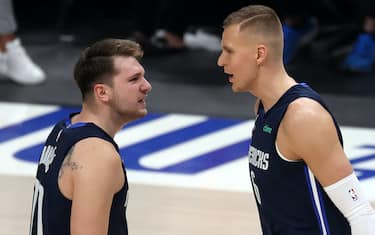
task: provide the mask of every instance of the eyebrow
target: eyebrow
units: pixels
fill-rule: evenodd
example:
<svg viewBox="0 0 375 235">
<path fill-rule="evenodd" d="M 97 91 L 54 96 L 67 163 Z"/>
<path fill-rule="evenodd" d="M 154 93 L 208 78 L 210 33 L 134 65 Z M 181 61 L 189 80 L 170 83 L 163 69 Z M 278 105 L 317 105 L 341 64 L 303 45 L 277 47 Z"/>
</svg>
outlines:
<svg viewBox="0 0 375 235">
<path fill-rule="evenodd" d="M 222 46 L 223 50 L 228 51 L 233 51 L 233 49 L 227 46 L 224 45 Z"/>
<path fill-rule="evenodd" d="M 142 72 L 138 72 L 138 73 L 133 74 L 128 77 L 131 78 L 138 77 L 142 75 Z"/>
</svg>

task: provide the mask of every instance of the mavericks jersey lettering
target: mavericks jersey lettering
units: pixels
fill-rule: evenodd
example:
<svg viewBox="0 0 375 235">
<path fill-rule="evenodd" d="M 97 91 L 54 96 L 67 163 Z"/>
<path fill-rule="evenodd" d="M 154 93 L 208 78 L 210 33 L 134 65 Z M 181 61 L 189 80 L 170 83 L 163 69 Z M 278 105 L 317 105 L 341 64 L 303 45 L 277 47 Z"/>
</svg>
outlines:
<svg viewBox="0 0 375 235">
<path fill-rule="evenodd" d="M 70 235 L 70 220 L 72 201 L 66 198 L 60 191 L 58 185 L 58 176 L 60 169 L 65 157 L 74 144 L 85 138 L 94 137 L 100 138 L 112 143 L 115 148 L 119 152 L 118 146 L 111 137 L 100 128 L 92 123 L 76 123 L 72 125 L 69 118 L 56 124 L 47 139 L 42 152 L 38 166 L 33 198 L 32 209 L 30 235 Z M 109 235 L 127 235 L 128 231 L 126 217 L 126 203 L 128 188 L 126 173 L 124 165 L 123 166 L 125 181 L 123 187 L 114 196 L 111 208 L 109 222 Z"/>
<path fill-rule="evenodd" d="M 350 235 L 350 227 L 346 219 L 329 198 L 321 186 L 307 166 L 303 161 L 290 161 L 280 156 L 276 143 L 277 132 L 281 121 L 290 103 L 301 97 L 306 97 L 314 100 L 320 103 L 324 108 L 328 110 L 319 95 L 308 86 L 302 83 L 291 87 L 276 103 L 271 109 L 265 112 L 262 104 L 260 101 L 257 117 L 252 135 L 252 139 L 249 150 L 249 167 L 251 180 L 261 222 L 262 229 L 264 235 L 278 234 L 287 235 L 334 235 L 338 234 L 343 235 Z M 341 133 L 335 120 L 338 137 L 342 143 Z"/>
</svg>

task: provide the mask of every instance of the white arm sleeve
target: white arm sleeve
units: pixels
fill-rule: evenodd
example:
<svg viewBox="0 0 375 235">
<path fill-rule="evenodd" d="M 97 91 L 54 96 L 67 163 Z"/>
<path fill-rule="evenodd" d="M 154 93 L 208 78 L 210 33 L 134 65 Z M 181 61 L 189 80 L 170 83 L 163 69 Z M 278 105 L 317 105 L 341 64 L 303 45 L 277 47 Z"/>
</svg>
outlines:
<svg viewBox="0 0 375 235">
<path fill-rule="evenodd" d="M 361 190 L 359 182 L 354 172 L 352 174 L 342 179 L 335 183 L 324 188 L 328 195 L 332 201 L 341 212 L 347 219 L 350 223 L 352 235 L 375 235 L 375 212 Z"/>
</svg>

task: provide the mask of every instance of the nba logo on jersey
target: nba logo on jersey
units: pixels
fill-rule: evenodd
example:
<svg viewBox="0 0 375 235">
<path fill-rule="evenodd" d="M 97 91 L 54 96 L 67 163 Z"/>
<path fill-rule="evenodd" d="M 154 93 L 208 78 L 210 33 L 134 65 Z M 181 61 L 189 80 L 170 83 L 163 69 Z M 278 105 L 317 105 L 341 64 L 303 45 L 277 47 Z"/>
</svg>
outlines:
<svg viewBox="0 0 375 235">
<path fill-rule="evenodd" d="M 358 200 L 358 196 L 353 188 L 350 188 L 352 189 L 348 189 L 350 190 L 348 191 L 353 201 L 357 201 Z"/>
</svg>

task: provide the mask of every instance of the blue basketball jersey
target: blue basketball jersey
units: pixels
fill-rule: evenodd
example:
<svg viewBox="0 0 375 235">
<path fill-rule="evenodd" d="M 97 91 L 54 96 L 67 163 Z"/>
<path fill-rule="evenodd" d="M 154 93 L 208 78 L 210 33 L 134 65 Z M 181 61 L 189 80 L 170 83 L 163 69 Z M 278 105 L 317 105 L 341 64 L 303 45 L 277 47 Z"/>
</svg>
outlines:
<svg viewBox="0 0 375 235">
<path fill-rule="evenodd" d="M 329 198 L 304 161 L 290 161 L 280 156 L 279 152 L 276 145 L 276 140 L 278 129 L 283 117 L 287 110 L 289 104 L 300 97 L 306 97 L 314 100 L 318 102 L 329 112 L 319 95 L 306 84 L 302 83 L 289 88 L 271 109 L 265 112 L 262 103 L 260 102 L 256 121 L 252 133 L 252 139 L 249 150 L 249 167 L 251 180 L 260 218 L 262 230 L 264 235 L 278 234 L 279 235 L 347 235 L 351 234 L 349 224 L 346 219 Z M 338 137 L 342 145 L 342 137 L 338 125 L 331 114 L 336 126 Z"/>
<path fill-rule="evenodd" d="M 38 166 L 33 198 L 30 234 L 33 235 L 41 234 L 46 235 L 70 235 L 70 220 L 72 201 L 68 199 L 60 192 L 58 184 L 58 177 L 60 169 L 65 157 L 74 144 L 83 139 L 91 137 L 95 137 L 103 139 L 113 144 L 113 145 L 119 153 L 118 146 L 111 137 L 100 128 L 92 123 L 80 123 L 70 124 L 70 118 L 56 124 L 47 139 L 42 152 Z M 108 235 L 127 235 L 128 231 L 126 217 L 126 203 L 128 188 L 126 173 L 124 165 L 122 165 L 125 178 L 125 182 L 121 190 L 114 195 L 110 212 Z"/>
</svg>

